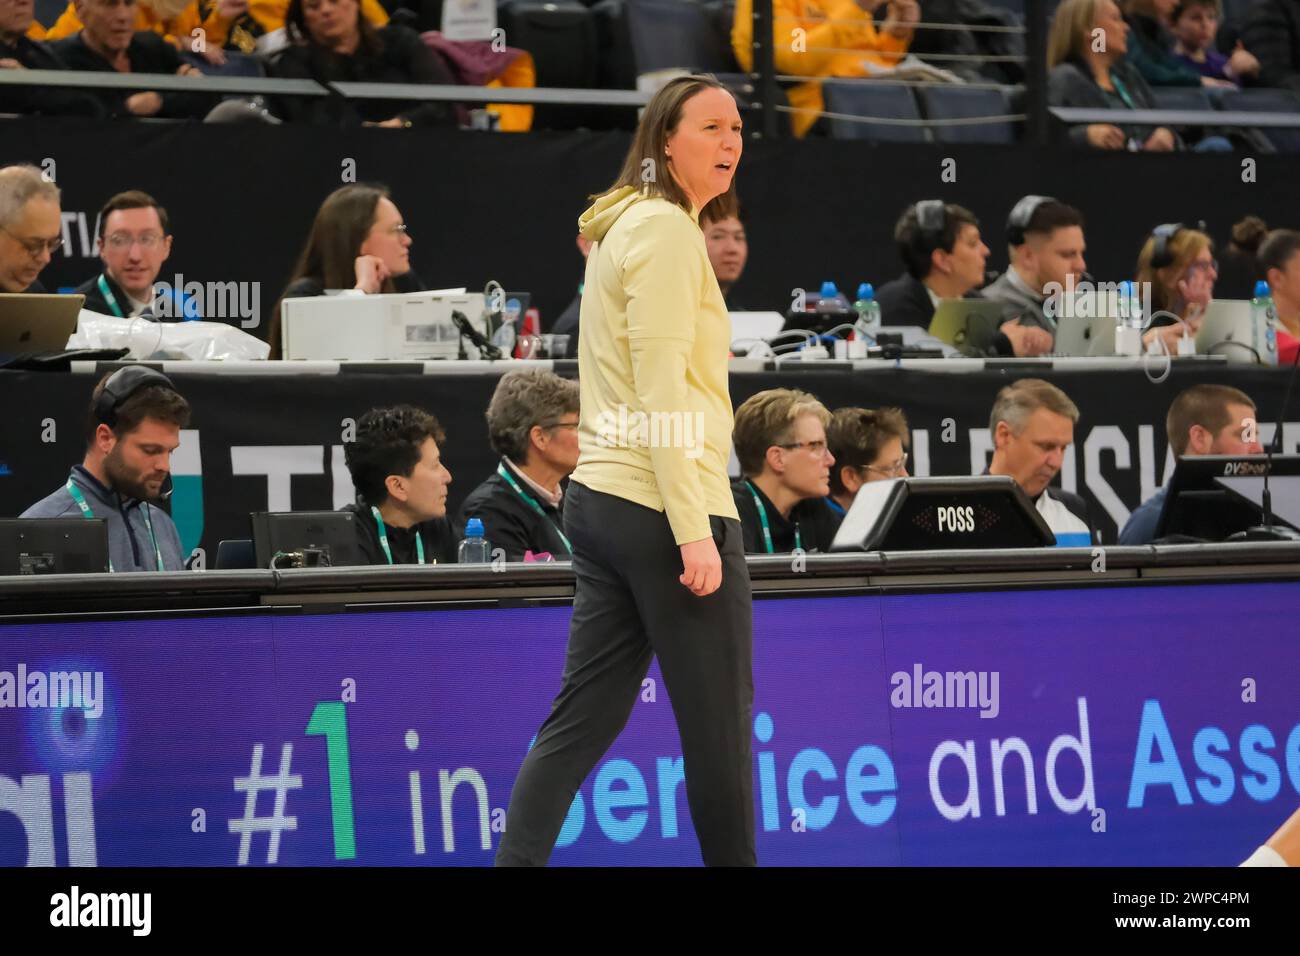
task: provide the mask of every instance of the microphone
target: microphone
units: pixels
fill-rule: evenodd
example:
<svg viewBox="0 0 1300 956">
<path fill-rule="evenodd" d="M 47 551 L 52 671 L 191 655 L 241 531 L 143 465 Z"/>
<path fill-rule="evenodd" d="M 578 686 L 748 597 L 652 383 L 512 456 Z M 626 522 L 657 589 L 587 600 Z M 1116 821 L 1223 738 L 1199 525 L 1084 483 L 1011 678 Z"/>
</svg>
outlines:
<svg viewBox="0 0 1300 956">
<path fill-rule="evenodd" d="M 453 310 L 451 316 L 453 323 L 464 337 L 468 338 L 488 360 L 500 360 L 502 356 L 501 350 L 490 342 L 482 333 L 475 329 L 464 314 L 457 310 Z"/>
<path fill-rule="evenodd" d="M 172 476 L 170 472 L 168 472 L 160 488 L 159 499 L 165 501 L 170 498 L 174 490 Z"/>
<path fill-rule="evenodd" d="M 1273 455 L 1281 446 L 1283 426 L 1300 362 L 1300 350 L 1297 350 L 1292 366 L 1281 406 L 1274 436 L 1265 450 L 1266 456 L 1266 468 L 1261 502 L 1262 514 L 1262 523 L 1229 536 L 1228 541 L 1300 541 L 1300 533 L 1289 527 L 1274 525 L 1269 481 L 1272 468 Z"/>
</svg>

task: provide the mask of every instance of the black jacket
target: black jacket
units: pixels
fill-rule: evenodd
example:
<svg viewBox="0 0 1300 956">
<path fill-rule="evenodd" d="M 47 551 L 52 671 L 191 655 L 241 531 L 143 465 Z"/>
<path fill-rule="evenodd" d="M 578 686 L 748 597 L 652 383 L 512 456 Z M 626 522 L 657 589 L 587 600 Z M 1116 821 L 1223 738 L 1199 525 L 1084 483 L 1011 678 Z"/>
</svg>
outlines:
<svg viewBox="0 0 1300 956">
<path fill-rule="evenodd" d="M 133 73 L 175 75 L 183 63 L 178 51 L 161 36 L 150 31 L 136 31 L 126 52 Z M 116 72 L 111 63 L 89 48 L 84 41 L 83 31 L 50 44 L 56 55 L 72 70 L 104 72 Z M 201 118 L 217 104 L 217 98 L 207 93 L 160 92 L 162 107 L 157 116 L 167 118 Z M 137 92 L 132 90 L 105 89 L 92 92 L 108 116 L 133 116 L 126 106 L 126 100 Z"/>
<path fill-rule="evenodd" d="M 572 556 L 561 534 L 563 523 L 562 506 L 557 508 L 535 496 L 521 475 L 503 458 L 500 463 L 511 475 L 528 500 L 524 500 L 496 471 L 469 494 L 461 508 L 455 527 L 462 530 L 469 518 L 478 517 L 483 523 L 486 537 L 492 549 L 502 548 L 509 562 L 523 561 L 526 550 L 538 554 L 546 551 L 556 560 L 567 560 Z"/>
<path fill-rule="evenodd" d="M 1246 11 L 1241 35 L 1244 45 L 1260 62 L 1259 84 L 1268 87 L 1281 87 L 1300 93 L 1300 0 L 1255 0 Z"/>
<path fill-rule="evenodd" d="M 340 55 L 313 43 L 296 44 L 283 50 L 271 63 L 271 75 L 289 78 L 314 79 L 319 82 L 354 82 L 452 85 L 456 82 L 439 59 L 412 29 L 391 24 L 376 31 L 377 48 L 371 49 L 364 44 L 352 55 Z M 323 125 L 358 125 L 364 122 L 379 122 L 399 116 L 419 126 L 456 126 L 456 112 L 449 103 L 393 100 L 345 100 L 333 97 L 283 97 L 276 102 L 276 111 L 288 120 Z"/>
<path fill-rule="evenodd" d="M 385 530 L 394 564 L 418 564 L 418 555 L 415 538 L 417 531 L 423 541 L 425 564 L 456 564 L 459 539 L 447 517 L 435 519 L 404 529 L 385 524 Z M 341 508 L 356 515 L 355 525 L 361 550 L 370 565 L 385 565 L 389 563 L 380 544 L 378 528 L 369 506 L 357 502 Z"/>
<path fill-rule="evenodd" d="M 831 510 L 824 498 L 807 499 L 800 502 L 792 509 L 789 519 L 784 518 L 758 486 L 743 479 L 732 483 L 733 496 L 741 522 L 745 553 L 767 554 L 761 521 L 750 488 L 756 493 L 766 512 L 773 545 L 773 553 L 780 554 L 793 552 L 795 545 L 795 530 L 799 530 L 802 548 L 806 552 L 828 553 L 843 516 Z"/>
<path fill-rule="evenodd" d="M 73 292 L 85 295 L 84 309 L 104 315 L 117 316 L 99 287 L 99 274 L 78 286 Z M 122 317 L 128 317 L 132 304 L 126 292 L 104 271 L 103 276 L 122 313 Z M 177 321 L 180 316 L 157 317 L 159 321 Z"/>
<path fill-rule="evenodd" d="M 104 116 L 104 111 L 100 101 L 88 93 L 80 90 L 6 85 L 0 88 L 0 113 L 18 113 L 22 114 Z M 0 59 L 13 59 L 29 70 L 66 70 L 68 66 L 47 43 L 20 37 L 15 44 L 0 43 Z"/>
<path fill-rule="evenodd" d="M 1103 109 L 1114 109 L 1114 104 L 1096 81 L 1090 70 L 1076 62 L 1068 61 L 1059 64 L 1048 73 L 1048 99 L 1051 106 Z M 1156 103 L 1147 83 L 1132 65 L 1123 60 L 1111 66 L 1111 73 L 1127 90 L 1137 109 L 1156 109 Z M 1123 123 L 1120 111 L 1116 110 L 1117 118 L 1113 124 L 1119 127 L 1127 138 L 1145 142 L 1155 128 Z M 1087 124 L 1076 124 L 1068 128 L 1067 136 L 1072 145 L 1090 147 L 1087 137 Z M 1175 134 L 1177 148 L 1184 148 L 1181 139 Z"/>
</svg>

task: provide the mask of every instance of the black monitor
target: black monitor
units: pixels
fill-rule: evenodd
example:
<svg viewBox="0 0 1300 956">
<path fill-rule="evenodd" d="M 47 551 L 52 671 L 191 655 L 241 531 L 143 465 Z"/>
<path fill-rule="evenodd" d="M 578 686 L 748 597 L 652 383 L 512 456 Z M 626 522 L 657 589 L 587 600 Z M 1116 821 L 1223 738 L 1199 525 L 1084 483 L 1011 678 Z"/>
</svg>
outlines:
<svg viewBox="0 0 1300 956">
<path fill-rule="evenodd" d="M 1055 545 L 1055 536 L 1023 490 L 1009 476 L 982 476 L 969 477 L 905 478 L 867 483 L 859 490 L 833 542 L 831 551 L 891 551 L 1043 547 Z"/>
<path fill-rule="evenodd" d="M 1156 540 L 1168 538 L 1217 542 L 1261 523 L 1263 478 L 1269 472 L 1274 523 L 1294 527 L 1300 524 L 1300 455 L 1273 455 L 1271 467 L 1267 455 L 1222 456 L 1223 455 L 1180 457 L 1168 484 L 1165 501 L 1156 530 Z"/>
<path fill-rule="evenodd" d="M 365 565 L 369 563 L 360 547 L 354 514 L 344 511 L 250 513 L 256 563 L 258 568 L 333 567 Z"/>
<path fill-rule="evenodd" d="M 107 525 L 105 519 L 60 518 L 0 519 L 0 575 L 23 575 L 71 573 L 96 573 L 109 571 Z"/>
</svg>

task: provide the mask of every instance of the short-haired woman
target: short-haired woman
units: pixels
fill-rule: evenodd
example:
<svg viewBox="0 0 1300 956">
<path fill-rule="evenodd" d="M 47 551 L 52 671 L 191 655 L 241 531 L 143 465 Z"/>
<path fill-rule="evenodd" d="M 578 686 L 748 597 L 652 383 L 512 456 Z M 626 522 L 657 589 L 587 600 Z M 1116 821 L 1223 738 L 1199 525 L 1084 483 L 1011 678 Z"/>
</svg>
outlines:
<svg viewBox="0 0 1300 956">
<path fill-rule="evenodd" d="M 657 655 L 683 746 L 686 795 L 705 864 L 755 864 L 751 748 L 752 670 L 752 601 L 738 518 L 726 474 L 733 415 L 728 389 L 729 319 L 699 225 L 700 212 L 711 204 L 733 202 L 733 179 L 742 149 L 741 122 L 734 97 L 712 77 L 686 76 L 668 82 L 647 104 L 618 180 L 579 218 L 580 232 L 594 243 L 587 261 L 581 310 L 579 462 L 566 493 L 565 532 L 572 542 L 575 595 L 562 686 L 516 779 L 496 860 L 499 865 L 542 865 L 550 856 L 575 792 L 627 723 L 652 658 Z"/>
</svg>

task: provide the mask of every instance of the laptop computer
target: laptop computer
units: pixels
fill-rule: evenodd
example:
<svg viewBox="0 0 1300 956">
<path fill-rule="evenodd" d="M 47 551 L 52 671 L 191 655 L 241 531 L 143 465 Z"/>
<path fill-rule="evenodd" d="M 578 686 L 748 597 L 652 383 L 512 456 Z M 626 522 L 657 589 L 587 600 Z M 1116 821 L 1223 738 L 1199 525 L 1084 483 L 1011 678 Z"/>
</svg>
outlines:
<svg viewBox="0 0 1300 956">
<path fill-rule="evenodd" d="M 937 307 L 928 329 L 929 335 L 960 350 L 971 348 L 985 352 L 991 345 L 1006 317 L 1004 313 L 1005 306 L 1002 302 L 978 298 L 942 299 Z"/>
<path fill-rule="evenodd" d="M 1278 350 L 1275 326 L 1255 314 L 1248 300 L 1212 300 L 1202 320 L 1195 339 L 1196 353 L 1207 355 L 1224 355 L 1229 363 L 1258 364 L 1275 367 L 1278 363 Z"/>
<path fill-rule="evenodd" d="M 75 331 L 85 296 L 78 294 L 60 295 L 48 294 L 0 293 L 0 359 L 41 352 L 60 351 L 66 349 L 68 340 Z"/>
</svg>

